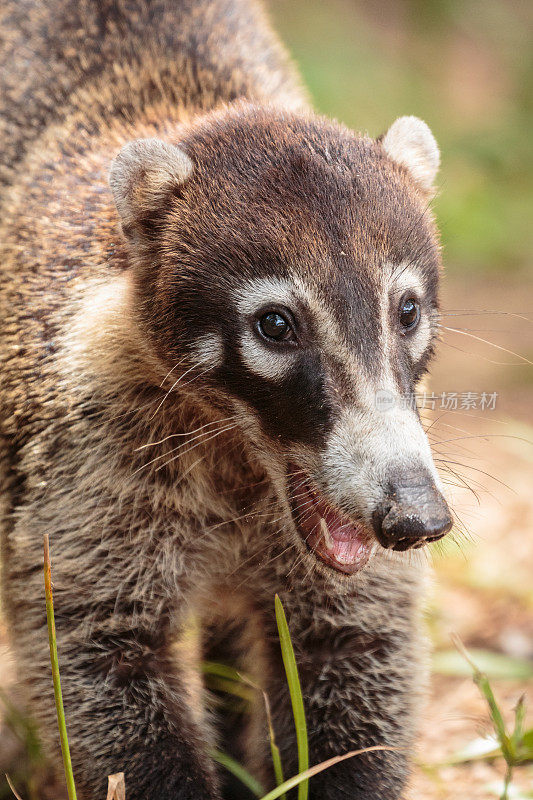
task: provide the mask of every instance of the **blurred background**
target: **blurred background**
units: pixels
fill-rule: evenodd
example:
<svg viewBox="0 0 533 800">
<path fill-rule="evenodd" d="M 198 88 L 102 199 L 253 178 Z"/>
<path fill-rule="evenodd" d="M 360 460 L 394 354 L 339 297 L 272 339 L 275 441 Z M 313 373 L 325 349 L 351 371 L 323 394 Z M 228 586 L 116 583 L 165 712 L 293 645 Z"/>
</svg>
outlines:
<svg viewBox="0 0 533 800">
<path fill-rule="evenodd" d="M 442 149 L 443 165 L 436 208 L 441 224 L 447 262 L 451 270 L 515 275 L 530 267 L 533 248 L 533 157 L 533 5 L 525 0 L 384 0 L 361 2 L 354 0 L 272 0 L 271 7 L 276 26 L 301 69 L 317 108 L 327 115 L 337 117 L 352 128 L 378 136 L 398 116 L 411 113 L 428 121 Z"/>
<path fill-rule="evenodd" d="M 437 570 L 427 616 L 435 652 L 429 704 L 425 714 L 416 771 L 409 798 L 497 798 L 501 796 L 504 760 L 479 757 L 464 762 L 469 747 L 484 749 L 479 740 L 493 730 L 484 698 L 473 683 L 471 670 L 454 649 L 450 637 L 456 632 L 486 670 L 507 724 L 512 724 L 514 707 L 524 691 L 529 704 L 528 725 L 533 726 L 533 385 L 533 33 L 533 2 L 506 0 L 270 0 L 275 25 L 300 68 L 318 110 L 372 136 L 380 135 L 398 115 L 413 114 L 426 120 L 441 147 L 442 165 L 434 207 L 442 234 L 445 268 L 441 341 L 422 414 L 456 514 L 455 537 L 431 556 Z M 526 763 L 515 770 L 509 797 L 533 798 L 533 768 Z M 481 399 L 496 394 L 494 408 Z"/>
<path fill-rule="evenodd" d="M 500 796 L 505 765 L 501 757 L 486 759 L 487 745 L 479 740 L 493 731 L 485 701 L 472 680 L 472 670 L 452 647 L 451 634 L 458 633 L 478 664 L 487 671 L 506 724 L 512 725 L 515 705 L 524 692 L 529 706 L 524 729 L 533 727 L 533 359 L 533 2 L 526 0 L 272 0 L 268 3 L 275 26 L 298 64 L 318 110 L 372 136 L 383 133 L 396 117 L 411 113 L 427 120 L 441 147 L 442 165 L 434 207 L 441 230 L 446 273 L 442 295 L 442 339 L 428 391 L 432 393 L 421 412 L 457 516 L 455 535 L 430 557 L 436 568 L 426 616 L 435 652 L 429 701 L 424 715 L 415 775 L 408 796 L 412 800 L 483 800 Z M 28 799 L 40 796 L 36 787 L 46 769 L 31 724 L 21 715 L 9 690 L 3 692 L 4 721 L 0 734 L 0 772 L 9 771 Z M 527 761 L 515 769 L 509 798 L 533 798 L 533 767 Z M 0 687 L 14 686 L 14 671 L 0 623 Z M 48 795 L 58 800 L 62 788 L 48 784 Z M 6 784 L 0 781 L 0 798 L 13 797 Z M 528 736 L 533 755 L 533 729 Z"/>
</svg>

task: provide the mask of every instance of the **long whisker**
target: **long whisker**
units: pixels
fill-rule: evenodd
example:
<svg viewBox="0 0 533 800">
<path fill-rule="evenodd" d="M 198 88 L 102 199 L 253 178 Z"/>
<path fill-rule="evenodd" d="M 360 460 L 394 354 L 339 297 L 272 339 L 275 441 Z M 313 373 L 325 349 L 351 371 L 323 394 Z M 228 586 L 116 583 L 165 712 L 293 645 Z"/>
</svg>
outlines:
<svg viewBox="0 0 533 800">
<path fill-rule="evenodd" d="M 158 461 L 168 456 L 172 453 L 176 453 L 176 455 L 162 466 L 165 466 L 177 458 L 178 458 L 201 444 L 214 438 L 224 432 L 237 427 L 235 423 L 231 424 L 233 425 L 225 426 L 214 433 L 210 430 L 206 431 L 190 440 L 183 443 L 179 446 L 170 450 L 169 452 L 158 455 L 140 467 L 133 473 L 134 475 Z M 182 452 L 178 452 L 195 440 L 198 442 Z"/>
<path fill-rule="evenodd" d="M 448 463 L 442 464 L 442 468 L 446 469 L 449 472 L 459 480 L 461 485 L 472 493 L 476 499 L 478 505 L 482 505 L 479 496 L 473 488 L 467 482 L 462 476 L 450 467 Z"/>
<path fill-rule="evenodd" d="M 526 364 L 533 365 L 533 362 L 524 356 L 495 343 L 485 339 L 467 331 L 450 327 L 448 326 L 440 325 L 443 329 L 469 337 L 507 353 L 519 359 Z"/>
<path fill-rule="evenodd" d="M 217 431 L 207 438 L 203 438 L 195 444 L 190 447 L 182 452 L 178 453 L 170 459 L 163 464 L 156 468 L 156 472 L 169 466 L 172 462 L 200 446 L 214 439 L 223 433 L 224 433 L 237 427 L 237 424 L 233 424 Z"/>
<path fill-rule="evenodd" d="M 189 368 L 174 382 L 170 388 L 166 393 L 162 399 L 149 419 L 153 419 L 157 414 L 163 404 L 168 396 L 179 383 L 182 379 L 184 377 L 192 371 L 198 366 L 195 364 Z"/>
<path fill-rule="evenodd" d="M 185 371 L 172 385 L 166 393 L 162 399 L 149 419 L 153 419 L 157 414 L 167 398 L 184 377 L 194 370 L 198 368 L 196 364 L 194 364 Z M 214 368 L 213 367 L 209 367 L 199 373 L 193 380 L 199 377 Z M 190 381 L 183 385 L 188 385 L 192 382 Z"/>
<path fill-rule="evenodd" d="M 162 388 L 166 381 L 172 373 L 176 368 L 187 360 L 187 358 L 183 357 L 169 370 L 163 379 L 160 385 L 160 388 Z"/>
<path fill-rule="evenodd" d="M 485 310 L 481 309 L 475 310 L 463 310 L 449 309 L 440 311 L 441 316 L 471 316 L 487 314 L 488 315 L 493 315 L 508 316 L 529 322 L 533 322 L 533 318 L 524 315 L 532 312 L 525 312 L 523 314 L 501 310 Z"/>
<path fill-rule="evenodd" d="M 149 447 L 160 445 L 173 438 L 189 436 L 205 429 L 221 423 L 235 419 L 234 414 L 232 416 L 218 420 L 214 420 L 190 431 L 170 434 L 162 439 L 144 444 L 136 448 L 134 452 L 137 452 L 146 448 Z"/>
<path fill-rule="evenodd" d="M 488 363 L 499 366 L 517 366 L 517 364 L 513 362 L 503 362 L 497 361 L 486 356 L 482 354 L 476 354 L 476 358 L 479 358 Z M 472 352 L 464 349 L 453 344 L 445 339 L 440 338 L 440 344 L 455 350 L 468 356 L 472 356 Z"/>
<path fill-rule="evenodd" d="M 515 490 L 504 482 L 487 472 L 483 470 L 472 465 L 464 464 L 460 462 L 452 461 L 444 459 L 435 459 L 436 463 L 454 464 L 466 469 L 474 470 L 482 474 L 500 484 L 507 489 L 515 494 L 517 494 Z"/>
<path fill-rule="evenodd" d="M 471 439 L 480 439 L 499 438 L 514 439 L 533 446 L 533 441 L 525 438 L 509 434 L 489 434 L 479 434 L 467 435 L 438 441 L 437 444 L 442 444 L 464 440 Z"/>
<path fill-rule="evenodd" d="M 173 448 L 168 451 L 158 455 L 145 464 L 146 467 L 157 461 L 169 456 L 170 454 L 175 453 L 192 443 L 192 442 L 200 440 L 204 438 L 213 433 L 213 429 L 209 429 L 195 436 L 191 436 L 188 440 Z M 224 428 L 226 427 L 220 423 Z M 141 448 L 137 448 L 140 450 Z"/>
</svg>

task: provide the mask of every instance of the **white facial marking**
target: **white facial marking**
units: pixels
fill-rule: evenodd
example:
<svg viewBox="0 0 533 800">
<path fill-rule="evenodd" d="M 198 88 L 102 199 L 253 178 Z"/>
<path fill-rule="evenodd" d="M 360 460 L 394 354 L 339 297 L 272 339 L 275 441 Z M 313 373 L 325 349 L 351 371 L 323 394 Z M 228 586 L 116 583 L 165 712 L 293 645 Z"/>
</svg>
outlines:
<svg viewBox="0 0 533 800">
<path fill-rule="evenodd" d="M 120 387 L 122 380 L 126 384 L 133 379 L 137 380 L 140 373 L 158 385 L 166 372 L 166 365 L 159 361 L 148 341 L 139 330 L 134 312 L 134 293 L 131 274 L 125 273 L 111 280 L 88 282 L 84 288 L 81 300 L 73 304 L 69 321 L 63 330 L 61 364 L 69 382 L 75 376 L 76 384 L 83 380 L 89 380 L 92 375 L 109 377 L 114 388 Z"/>
<path fill-rule="evenodd" d="M 126 274 L 105 283 L 99 282 L 87 285 L 79 309 L 73 314 L 66 334 L 69 351 L 73 359 L 88 351 L 92 348 L 99 358 L 104 361 L 109 349 L 103 343 L 112 336 L 120 334 L 125 326 L 125 320 L 133 317 L 131 309 L 132 300 L 131 281 Z"/>
<path fill-rule="evenodd" d="M 353 505 L 353 513 L 361 514 L 370 525 L 373 511 L 382 500 L 384 487 L 390 474 L 397 469 L 425 468 L 440 489 L 441 483 L 435 467 L 427 438 L 413 409 L 403 407 L 400 395 L 391 395 L 392 405 L 386 410 L 378 410 L 375 406 L 362 409 L 349 408 L 344 411 L 328 438 L 323 463 L 322 479 L 327 486 L 335 488 L 335 500 L 346 509 Z"/>
<path fill-rule="evenodd" d="M 224 350 L 222 338 L 217 333 L 208 333 L 198 339 L 194 344 L 192 348 L 195 357 L 198 361 L 200 365 L 211 370 L 222 365 Z"/>
<path fill-rule="evenodd" d="M 257 376 L 267 380 L 276 380 L 281 381 L 286 377 L 292 365 L 292 360 L 289 354 L 285 352 L 281 353 L 269 352 L 267 343 L 259 342 L 252 331 L 251 333 L 246 332 L 241 338 L 240 349 L 243 362 L 250 371 Z"/>
<path fill-rule="evenodd" d="M 293 357 L 285 350 L 276 352 L 275 345 L 271 346 L 266 342 L 260 340 L 252 325 L 252 316 L 263 308 L 267 310 L 269 306 L 285 306 L 289 308 L 294 305 L 297 296 L 294 285 L 290 281 L 272 278 L 260 278 L 247 282 L 234 296 L 238 312 L 243 316 L 240 343 L 240 350 L 243 362 L 252 373 L 266 380 L 281 380 L 286 377 L 293 363 Z"/>
<path fill-rule="evenodd" d="M 259 278 L 244 283 L 242 287 L 234 294 L 237 310 L 243 315 L 249 315 L 254 313 L 262 307 L 271 303 L 290 307 L 297 296 L 295 292 L 294 284 L 288 280 L 273 278 Z"/>
<path fill-rule="evenodd" d="M 410 291 L 415 299 L 424 297 L 425 288 L 418 269 L 412 265 L 400 265 L 392 268 L 390 276 L 389 292 L 393 306 L 393 312 L 397 312 L 403 295 Z M 416 328 L 405 340 L 410 351 L 412 358 L 416 361 L 422 356 L 428 345 L 431 337 L 431 320 L 422 308 L 420 320 Z"/>
<path fill-rule="evenodd" d="M 363 406 L 372 406 L 377 392 L 384 391 L 395 395 L 398 391 L 394 377 L 393 364 L 398 346 L 407 347 L 413 361 L 417 361 L 424 353 L 430 341 L 431 335 L 432 321 L 427 312 L 422 309 L 420 319 L 416 328 L 407 335 L 402 336 L 398 318 L 400 302 L 406 293 L 416 299 L 424 297 L 425 289 L 418 269 L 410 264 L 383 264 L 383 277 L 380 292 L 380 316 L 381 320 L 380 335 L 381 368 L 374 366 L 361 372 L 358 382 L 358 392 Z"/>
<path fill-rule="evenodd" d="M 408 474 L 412 470 L 425 470 L 442 492 L 441 483 L 433 461 L 430 446 L 415 409 L 410 404 L 411 398 L 401 396 L 394 377 L 394 361 L 399 346 L 408 347 L 414 360 L 423 354 L 430 340 L 432 320 L 423 310 L 417 328 L 403 338 L 398 320 L 399 305 L 405 292 L 421 300 L 426 292 L 422 278 L 416 267 L 409 264 L 390 265 L 384 264 L 380 292 L 380 315 L 381 319 L 379 348 L 383 356 L 376 364 L 366 368 L 362 362 L 355 377 L 358 399 L 357 406 L 346 407 L 329 435 L 322 462 L 320 482 L 330 493 L 339 506 L 361 516 L 371 525 L 373 511 L 381 503 L 388 480 L 395 472 Z M 345 360 L 347 368 L 357 357 L 352 355 L 350 361 Z"/>
</svg>

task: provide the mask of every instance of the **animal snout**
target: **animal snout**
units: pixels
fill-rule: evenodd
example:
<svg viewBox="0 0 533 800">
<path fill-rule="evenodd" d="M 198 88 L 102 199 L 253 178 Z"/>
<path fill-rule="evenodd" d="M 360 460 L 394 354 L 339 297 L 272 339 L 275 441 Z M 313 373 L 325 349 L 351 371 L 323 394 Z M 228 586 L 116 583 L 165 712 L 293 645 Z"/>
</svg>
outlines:
<svg viewBox="0 0 533 800">
<path fill-rule="evenodd" d="M 375 534 L 383 547 L 400 551 L 420 547 L 427 543 L 440 539 L 451 529 L 453 522 L 449 507 L 430 474 L 423 470 L 405 472 L 392 478 L 387 487 L 384 500 L 375 510 L 372 518 Z"/>
</svg>

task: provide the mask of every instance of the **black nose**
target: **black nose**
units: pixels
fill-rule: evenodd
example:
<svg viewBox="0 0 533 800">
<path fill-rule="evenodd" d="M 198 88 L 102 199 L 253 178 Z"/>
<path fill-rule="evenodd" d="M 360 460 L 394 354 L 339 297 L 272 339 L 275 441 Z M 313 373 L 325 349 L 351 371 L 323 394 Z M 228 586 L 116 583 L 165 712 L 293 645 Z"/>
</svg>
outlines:
<svg viewBox="0 0 533 800">
<path fill-rule="evenodd" d="M 448 505 L 429 474 L 424 471 L 412 470 L 396 475 L 388 484 L 385 498 L 373 514 L 373 527 L 380 544 L 384 547 L 400 551 L 418 547 L 441 538 L 451 529 L 453 522 Z"/>
</svg>

